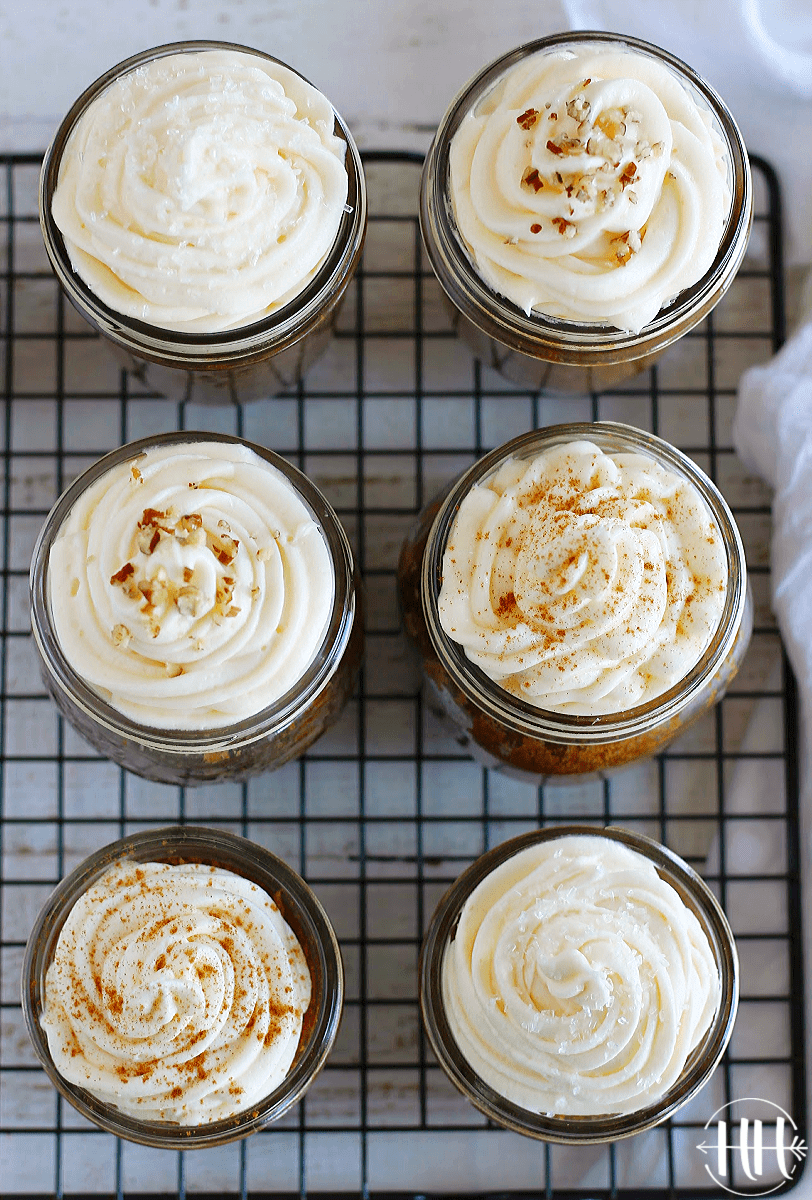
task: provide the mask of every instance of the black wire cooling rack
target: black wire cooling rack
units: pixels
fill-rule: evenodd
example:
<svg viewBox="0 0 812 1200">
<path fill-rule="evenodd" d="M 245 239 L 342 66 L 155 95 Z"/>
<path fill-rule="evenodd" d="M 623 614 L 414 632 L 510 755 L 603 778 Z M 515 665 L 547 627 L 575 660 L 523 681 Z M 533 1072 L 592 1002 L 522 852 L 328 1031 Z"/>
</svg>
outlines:
<svg viewBox="0 0 812 1200">
<path fill-rule="evenodd" d="M 744 366 L 768 358 L 784 335 L 779 198 L 770 167 L 755 162 L 757 213 L 750 254 L 731 291 L 709 320 L 673 347 L 653 371 L 611 393 L 566 399 L 524 394 L 474 362 L 453 336 L 421 248 L 415 212 L 419 163 L 413 156 L 367 155 L 372 214 L 364 260 L 343 311 L 338 336 L 299 392 L 236 408 L 178 406 L 138 391 L 64 301 L 43 254 L 36 214 L 37 155 L 1 158 L 3 363 L 2 478 L 2 819 L 0 1105 L 0 1187 L 6 1195 L 353 1196 L 394 1197 L 719 1196 L 698 1143 L 709 1140 L 704 1127 L 720 1104 L 751 1095 L 783 1106 L 805 1132 L 805 1111 L 795 696 L 768 601 L 769 497 L 732 454 L 731 424 L 736 384 Z M 421 697 L 418 674 L 401 636 L 394 577 L 398 547 L 419 506 L 447 480 L 492 446 L 541 423 L 602 418 L 623 420 L 656 431 L 691 454 L 721 484 L 743 531 L 756 604 L 756 633 L 729 697 L 661 757 L 603 782 L 538 789 L 476 767 Z M 28 627 L 27 569 L 34 538 L 58 492 L 90 461 L 125 440 L 177 426 L 237 432 L 287 455 L 321 486 L 337 509 L 353 541 L 369 595 L 367 658 L 360 688 L 340 723 L 299 762 L 251 783 L 189 790 L 148 784 L 95 757 L 60 720 L 38 681 Z M 309 879 L 338 927 L 348 976 L 348 1000 L 336 1050 L 303 1103 L 278 1125 L 238 1145 L 186 1154 L 142 1149 L 95 1130 L 63 1103 L 35 1062 L 22 1024 L 18 988 L 24 943 L 39 908 L 55 882 L 93 849 L 132 830 L 184 820 L 227 827 L 272 847 Z M 491 1127 L 446 1082 L 422 1036 L 415 995 L 420 935 L 446 885 L 486 847 L 537 824 L 570 821 L 635 827 L 670 845 L 704 873 L 731 917 L 742 960 L 742 1000 L 732 1046 L 709 1086 L 668 1125 L 612 1147 L 552 1148 Z M 775 1172 L 749 1184 L 732 1154 L 726 1184 L 743 1192 L 782 1183 Z"/>
</svg>

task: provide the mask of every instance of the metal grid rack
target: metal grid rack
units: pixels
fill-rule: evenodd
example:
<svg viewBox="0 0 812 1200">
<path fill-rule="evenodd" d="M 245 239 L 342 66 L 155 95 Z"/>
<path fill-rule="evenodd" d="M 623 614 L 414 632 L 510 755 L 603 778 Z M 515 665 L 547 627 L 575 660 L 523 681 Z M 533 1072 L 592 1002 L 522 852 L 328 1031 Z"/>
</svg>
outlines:
<svg viewBox="0 0 812 1200">
<path fill-rule="evenodd" d="M 422 249 L 415 214 L 419 163 L 413 156 L 367 155 L 372 214 L 364 262 L 344 308 L 339 335 L 299 392 L 235 409 L 179 407 L 139 392 L 65 303 L 44 257 L 36 216 L 37 155 L 6 157 L 0 201 L 3 335 L 2 510 L 2 800 L 0 1112 L 0 1187 L 8 1194 L 200 1195 L 523 1196 L 717 1196 L 697 1147 L 704 1122 L 727 1100 L 755 1095 L 780 1104 L 805 1128 L 795 699 L 768 600 L 769 496 L 734 458 L 730 434 L 736 383 L 744 366 L 767 358 L 783 339 L 779 199 L 770 168 L 756 162 L 757 216 L 749 260 L 715 315 L 668 352 L 656 369 L 612 393 L 566 399 L 525 394 L 478 365 L 452 335 Z M 690 453 L 726 491 L 743 532 L 757 604 L 752 647 L 728 698 L 661 757 L 602 782 L 539 789 L 475 767 L 420 695 L 418 674 L 400 634 L 394 574 L 398 546 L 417 509 L 442 483 L 494 445 L 541 423 L 602 418 L 625 420 L 659 433 Z M 302 761 L 250 783 L 185 790 L 145 783 L 95 756 L 58 717 L 39 683 L 28 633 L 27 568 L 34 537 L 57 494 L 90 460 L 126 440 L 175 426 L 241 433 L 290 457 L 325 489 L 352 538 L 368 590 L 368 644 L 361 688 L 340 722 Z M 24 943 L 37 911 L 54 883 L 91 850 L 129 831 L 186 819 L 231 828 L 270 846 L 299 869 L 319 893 L 342 938 L 349 995 L 336 1050 L 302 1105 L 279 1124 L 243 1143 L 195 1154 L 146 1150 L 95 1131 L 62 1102 L 34 1061 L 21 1020 L 17 987 Z M 711 1084 L 668 1125 L 612 1147 L 552 1148 L 491 1127 L 448 1084 L 422 1038 L 415 996 L 419 938 L 444 887 L 484 848 L 539 823 L 569 821 L 623 824 L 658 837 L 698 867 L 717 891 L 737 934 L 742 963 L 742 1000 L 733 1044 Z"/>
</svg>

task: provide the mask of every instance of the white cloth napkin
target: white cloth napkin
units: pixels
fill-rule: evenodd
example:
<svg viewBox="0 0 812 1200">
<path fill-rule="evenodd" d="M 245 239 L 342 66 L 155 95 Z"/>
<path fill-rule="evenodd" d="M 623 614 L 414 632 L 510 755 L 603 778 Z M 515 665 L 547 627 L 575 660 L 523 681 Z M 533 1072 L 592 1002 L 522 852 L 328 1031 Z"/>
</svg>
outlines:
<svg viewBox="0 0 812 1200">
<path fill-rule="evenodd" d="M 740 383 L 738 407 L 734 427 L 734 444 L 744 464 L 764 478 L 774 490 L 772 560 L 773 604 L 805 704 L 812 700 L 812 496 L 812 318 L 805 322 L 770 363 L 746 371 Z"/>
<path fill-rule="evenodd" d="M 741 460 L 774 488 L 771 558 L 773 606 L 798 683 L 801 707 L 801 872 L 804 917 L 804 953 L 806 964 L 812 960 L 812 767 L 810 727 L 812 720 L 812 312 L 770 363 L 747 370 L 740 381 L 737 412 L 734 424 L 734 443 Z M 744 795 L 751 811 L 757 811 L 763 797 L 757 785 L 757 774 L 743 769 L 753 763 L 742 763 L 731 781 L 731 799 Z M 763 701 L 755 708 L 750 727 L 755 730 L 768 717 Z M 798 1192 L 812 1197 L 812 1179 L 807 1172 Z M 812 1018 L 812 988 L 807 988 L 806 1004 L 807 1028 Z M 808 1100 L 812 1100 L 812 1064 L 808 1063 Z"/>
</svg>

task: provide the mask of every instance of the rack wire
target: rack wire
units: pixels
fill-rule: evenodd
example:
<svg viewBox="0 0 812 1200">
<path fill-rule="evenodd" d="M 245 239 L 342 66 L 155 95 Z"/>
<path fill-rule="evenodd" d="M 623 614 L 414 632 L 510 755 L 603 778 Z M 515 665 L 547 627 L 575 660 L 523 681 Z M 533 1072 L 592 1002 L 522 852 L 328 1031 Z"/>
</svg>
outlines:
<svg viewBox="0 0 812 1200">
<path fill-rule="evenodd" d="M 750 254 L 731 291 L 713 315 L 644 375 L 614 392 L 566 399 L 523 393 L 474 361 L 453 334 L 422 250 L 416 215 L 419 159 L 397 154 L 366 155 L 372 214 L 364 260 L 343 311 L 337 338 L 297 392 L 237 408 L 181 407 L 138 390 L 65 302 L 45 259 L 35 211 L 39 155 L 4 156 L 0 209 L 2 314 L 2 624 L 0 960 L 0 1186 L 6 1195 L 148 1195 L 429 1197 L 718 1196 L 696 1145 L 717 1106 L 748 1095 L 779 1103 L 805 1131 L 796 708 L 794 690 L 769 604 L 769 496 L 735 458 L 730 437 L 735 388 L 742 369 L 777 350 L 784 335 L 779 196 L 771 168 L 755 161 L 757 212 Z M 394 592 L 399 543 L 421 505 L 461 468 L 513 435 L 550 422 L 603 418 L 624 420 L 657 432 L 689 453 L 721 484 L 742 528 L 756 603 L 756 627 L 749 655 L 726 700 L 660 757 L 602 782 L 537 788 L 476 767 L 420 693 L 419 674 L 402 637 Z M 360 689 L 339 724 L 298 763 L 244 785 L 183 789 L 149 784 L 96 757 L 60 719 L 39 682 L 28 629 L 27 569 L 34 538 L 57 494 L 91 461 L 124 440 L 183 426 L 238 433 L 287 455 L 325 490 L 350 534 L 368 589 L 367 654 Z M 195 1154 L 146 1150 L 98 1132 L 64 1104 L 35 1062 L 22 1022 L 17 989 L 24 944 L 38 909 L 55 882 L 94 848 L 130 831 L 185 820 L 226 827 L 270 846 L 300 870 L 321 897 L 340 934 L 348 979 L 348 1000 L 336 1050 L 303 1103 L 278 1125 L 241 1143 Z M 732 919 L 742 961 L 742 999 L 732 1046 L 708 1087 L 666 1126 L 608 1148 L 552 1148 L 492 1127 L 447 1083 L 422 1035 L 415 993 L 420 936 L 443 889 L 485 848 L 530 827 L 569 820 L 634 827 L 670 845 L 705 874 Z M 749 1187 L 731 1162 L 731 1185 Z"/>
</svg>

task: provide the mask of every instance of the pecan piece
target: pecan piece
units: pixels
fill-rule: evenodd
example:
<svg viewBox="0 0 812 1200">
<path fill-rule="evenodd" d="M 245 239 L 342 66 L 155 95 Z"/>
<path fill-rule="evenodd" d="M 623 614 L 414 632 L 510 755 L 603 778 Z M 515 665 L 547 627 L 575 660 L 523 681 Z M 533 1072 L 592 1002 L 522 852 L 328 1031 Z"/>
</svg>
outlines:
<svg viewBox="0 0 812 1200">
<path fill-rule="evenodd" d="M 126 562 L 119 571 L 113 574 L 110 579 L 111 585 L 123 584 L 135 573 L 135 568 L 131 562 Z"/>
</svg>

